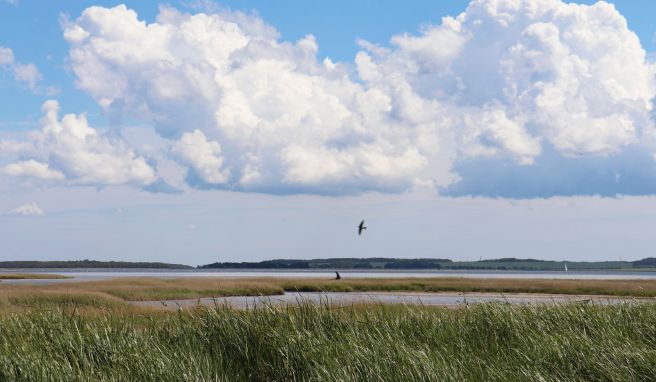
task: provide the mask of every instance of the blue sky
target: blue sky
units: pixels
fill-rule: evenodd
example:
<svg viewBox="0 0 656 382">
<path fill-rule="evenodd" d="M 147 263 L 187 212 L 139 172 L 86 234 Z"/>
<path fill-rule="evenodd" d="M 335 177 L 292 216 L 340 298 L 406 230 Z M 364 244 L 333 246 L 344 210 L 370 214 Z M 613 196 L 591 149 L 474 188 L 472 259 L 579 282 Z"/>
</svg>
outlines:
<svg viewBox="0 0 656 382">
<path fill-rule="evenodd" d="M 166 261 L 199 264 L 216 261 L 353 256 L 444 257 L 459 259 L 510 257 L 593 259 L 641 258 L 650 255 L 653 198 L 656 188 L 654 115 L 656 31 L 656 3 L 650 1 L 576 2 L 577 6 L 555 0 L 509 2 L 363 1 L 308 2 L 304 1 L 140 2 L 1 0 L 0 5 L 0 104 L 5 105 L 0 111 L 0 234 L 6 259 L 86 258 Z M 351 236 L 352 225 L 365 217 L 372 227 L 363 240 Z"/>
</svg>

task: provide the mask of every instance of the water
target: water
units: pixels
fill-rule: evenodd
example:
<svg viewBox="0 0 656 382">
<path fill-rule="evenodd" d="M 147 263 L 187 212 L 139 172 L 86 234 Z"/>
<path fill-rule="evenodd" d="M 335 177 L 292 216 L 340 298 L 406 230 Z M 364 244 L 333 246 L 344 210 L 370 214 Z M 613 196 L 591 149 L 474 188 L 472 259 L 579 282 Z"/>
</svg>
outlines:
<svg viewBox="0 0 656 382">
<path fill-rule="evenodd" d="M 536 295 L 489 293 L 423 293 L 377 292 L 364 293 L 348 292 L 287 292 L 282 295 L 257 297 L 249 296 L 239 296 L 161 301 L 132 301 L 131 304 L 139 306 L 171 309 L 188 308 L 200 305 L 211 306 L 227 306 L 242 309 L 265 306 L 294 306 L 304 303 L 326 304 L 340 306 L 363 304 L 397 304 L 431 306 L 458 306 L 493 302 L 517 305 L 552 305 L 577 302 L 578 303 L 611 304 L 635 302 L 648 302 L 653 300 L 647 299 L 636 299 L 616 297 L 592 296 L 557 295 Z"/>
<path fill-rule="evenodd" d="M 76 281 L 91 281 L 125 277 L 154 277 L 167 278 L 190 277 L 251 278 L 261 277 L 330 279 L 335 277 L 334 271 L 330 270 L 199 270 L 195 269 L 187 270 L 118 269 L 0 269 L 0 274 L 18 273 L 56 274 L 71 277 L 70 279 L 10 280 L 2 280 L 1 284 L 33 284 L 62 283 Z M 445 277 L 480 278 L 554 279 L 597 280 L 656 280 L 656 272 L 624 271 L 517 271 L 459 270 L 455 271 L 447 270 L 418 270 L 414 271 L 378 270 L 338 270 L 343 278 L 410 278 Z"/>
</svg>

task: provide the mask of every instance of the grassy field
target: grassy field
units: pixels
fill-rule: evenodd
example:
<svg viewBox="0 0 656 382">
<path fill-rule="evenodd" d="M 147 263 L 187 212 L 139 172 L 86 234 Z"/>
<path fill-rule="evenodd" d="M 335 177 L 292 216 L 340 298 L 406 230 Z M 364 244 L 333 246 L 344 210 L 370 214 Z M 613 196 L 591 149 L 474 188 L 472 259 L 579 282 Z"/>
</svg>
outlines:
<svg viewBox="0 0 656 382">
<path fill-rule="evenodd" d="M 312 305 L 284 309 L 271 307 L 245 311 L 223 308 L 199 309 L 174 313 L 122 313 L 113 310 L 94 316 L 81 315 L 70 306 L 51 309 L 46 306 L 28 313 L 14 313 L 0 318 L 0 380 L 17 381 L 396 381 L 647 381 L 656 379 L 656 304 L 642 304 L 607 306 L 572 304 L 552 307 L 516 306 L 483 304 L 456 310 L 401 306 L 378 306 L 342 308 Z"/>
<path fill-rule="evenodd" d="M 150 300 L 207 296 L 275 294 L 290 290 L 357 290 L 410 291 L 458 290 L 578 292 L 630 295 L 653 295 L 656 285 L 648 281 L 494 280 L 451 279 L 353 280 L 327 281 L 315 280 L 185 278 L 181 279 L 125 278 L 112 280 L 41 285 L 0 285 L 0 381 L 302 381 L 519 381 L 530 380 L 557 381 L 643 381 L 656 380 L 656 303 L 603 305 L 573 303 L 554 306 L 513 306 L 502 304 L 480 304 L 454 309 L 398 305 L 365 305 L 342 307 L 325 304 L 283 308 L 267 306 L 249 310 L 234 310 L 224 306 L 194 308 L 172 312 L 130 305 L 127 300 Z"/>
</svg>

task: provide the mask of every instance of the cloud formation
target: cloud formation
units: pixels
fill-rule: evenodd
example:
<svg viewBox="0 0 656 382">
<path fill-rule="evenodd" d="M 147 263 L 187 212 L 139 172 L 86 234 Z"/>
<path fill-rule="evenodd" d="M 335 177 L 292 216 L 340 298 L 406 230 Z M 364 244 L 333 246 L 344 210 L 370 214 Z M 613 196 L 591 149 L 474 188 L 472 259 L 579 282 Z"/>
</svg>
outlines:
<svg viewBox="0 0 656 382">
<path fill-rule="evenodd" d="M 131 148 L 119 137 L 97 131 L 89 126 L 85 115 L 66 114 L 60 120 L 58 102 L 50 100 L 44 103 L 42 109 L 44 115 L 41 121 L 42 131 L 32 132 L 25 141 L 0 141 L 0 145 L 5 152 L 12 151 L 22 159 L 4 166 L 1 171 L 8 175 L 29 177 L 52 181 L 67 181 L 72 184 L 99 185 L 134 184 L 140 186 L 146 186 L 156 181 L 157 177 L 153 168 L 141 157 L 137 156 Z"/>
<path fill-rule="evenodd" d="M 191 186 L 278 193 L 301 192 L 339 195 L 369 191 L 399 192 L 416 187 L 434 187 L 449 195 L 475 194 L 514 197 L 512 193 L 493 194 L 486 185 L 503 180 L 529 191 L 518 197 L 597 193 L 603 194 L 644 192 L 621 184 L 627 153 L 637 150 L 642 168 L 653 168 L 654 139 L 653 100 L 656 95 L 655 66 L 648 62 L 638 39 L 614 7 L 602 1 L 590 6 L 565 3 L 559 0 L 474 0 L 460 16 L 446 17 L 416 34 L 394 35 L 389 46 L 379 46 L 363 41 L 353 64 L 317 59 L 318 44 L 311 34 L 296 42 L 281 41 L 275 29 L 256 16 L 227 11 L 187 14 L 163 6 L 155 23 L 143 23 L 135 12 L 122 5 L 113 8 L 91 7 L 63 28 L 70 47 L 69 61 L 80 88 L 92 96 L 118 124 L 125 116 L 151 122 L 159 135 L 171 141 L 169 154 L 190 170 L 187 180 Z M 155 176 L 143 161 L 140 170 L 119 171 L 123 176 L 96 177 L 87 169 L 73 176 L 88 181 L 151 183 Z M 609 173 L 598 190 L 579 182 L 588 173 Z M 575 171 L 561 171 L 543 163 L 574 165 Z M 72 163 L 52 169 L 70 177 Z M 125 147 L 116 156 L 127 154 L 131 163 L 140 161 Z M 644 180 L 656 184 L 651 171 L 644 171 Z"/>
<path fill-rule="evenodd" d="M 44 163 L 41 163 L 33 159 L 30 159 L 12 163 L 4 167 L 3 172 L 8 175 L 15 176 L 32 177 L 45 180 L 61 180 L 66 177 L 61 172 L 50 169 L 48 165 Z"/>
<path fill-rule="evenodd" d="M 19 216 L 41 216 L 45 213 L 37 206 L 36 202 L 32 202 L 32 203 L 20 206 L 8 211 L 8 215 Z"/>
<path fill-rule="evenodd" d="M 36 65 L 30 63 L 26 64 L 16 61 L 12 49 L 0 46 L 0 68 L 4 68 L 12 73 L 16 81 L 23 83 L 29 87 L 33 91 L 37 91 L 37 83 L 42 79 L 42 75 Z"/>
<path fill-rule="evenodd" d="M 222 170 L 223 160 L 221 156 L 221 148 L 219 143 L 214 141 L 208 141 L 204 133 L 198 129 L 192 132 L 184 133 L 179 141 L 175 142 L 171 148 L 172 153 L 183 163 L 189 166 L 192 171 L 204 182 L 208 184 L 223 184 L 228 180 L 229 172 Z"/>
</svg>

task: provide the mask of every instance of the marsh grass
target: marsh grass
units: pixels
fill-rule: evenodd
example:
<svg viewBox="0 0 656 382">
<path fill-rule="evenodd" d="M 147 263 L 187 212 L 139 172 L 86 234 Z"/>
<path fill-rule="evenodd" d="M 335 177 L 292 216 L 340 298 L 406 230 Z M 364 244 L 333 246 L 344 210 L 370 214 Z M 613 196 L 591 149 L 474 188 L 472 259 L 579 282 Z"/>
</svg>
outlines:
<svg viewBox="0 0 656 382">
<path fill-rule="evenodd" d="M 0 283 L 0 312 L 30 309 L 43 303 L 52 307 L 66 305 L 71 301 L 80 306 L 90 307 L 127 305 L 126 301 L 156 301 L 235 296 L 274 296 L 286 292 L 466 292 L 525 293 L 626 296 L 633 297 L 656 297 L 656 280 L 553 280 L 442 278 L 374 279 L 346 279 L 338 280 L 259 278 L 216 278 L 212 277 L 172 278 L 142 277 L 138 278 L 120 278 L 96 281 L 25 285 Z"/>
<path fill-rule="evenodd" d="M 566 294 L 575 295 L 599 295 L 649 297 L 656 297 L 656 281 L 648 280 L 570 280 L 548 279 L 484 279 L 462 278 L 408 278 L 404 279 L 356 279 L 320 281 L 307 279 L 295 280 L 279 280 L 280 285 L 287 291 L 316 292 L 322 291 L 335 292 L 479 292 L 512 293 Z"/>
<path fill-rule="evenodd" d="M 34 274 L 26 273 L 2 273 L 0 276 L 0 280 L 11 280 L 34 279 L 66 279 L 71 278 L 68 276 L 55 274 L 45 273 L 38 273 Z"/>
<path fill-rule="evenodd" d="M 153 301 L 205 297 L 278 295 L 284 293 L 282 287 L 263 280 L 228 280 L 216 278 L 184 278 L 166 279 L 154 277 L 126 278 L 96 281 L 24 285 L 26 284 L 0 284 L 0 308 L 4 302 L 11 304 L 15 300 L 11 296 L 19 296 L 24 299 L 28 299 L 30 295 L 38 299 L 41 294 L 67 295 L 92 295 L 110 300 L 135 301 Z"/>
<path fill-rule="evenodd" d="M 404 306 L 333 307 L 327 304 L 309 305 L 292 308 L 264 307 L 241 312 L 220 306 L 155 315 L 110 312 L 91 318 L 63 309 L 9 315 L 0 319 L 0 380 L 99 381 L 400 381 L 647 381 L 656 379 L 656 304 L 623 304 L 612 306 L 572 304 L 553 306 L 511 306 L 503 304 L 482 304 L 455 310 Z"/>
<path fill-rule="evenodd" d="M 77 293 L 73 294 L 55 293 L 25 293 L 21 294 L 14 294 L 6 297 L 10 305 L 22 308 L 32 308 L 36 309 L 53 308 L 69 306 L 100 308 L 114 308 L 123 305 L 124 301 L 109 297 L 105 295 L 97 293 Z"/>
</svg>

